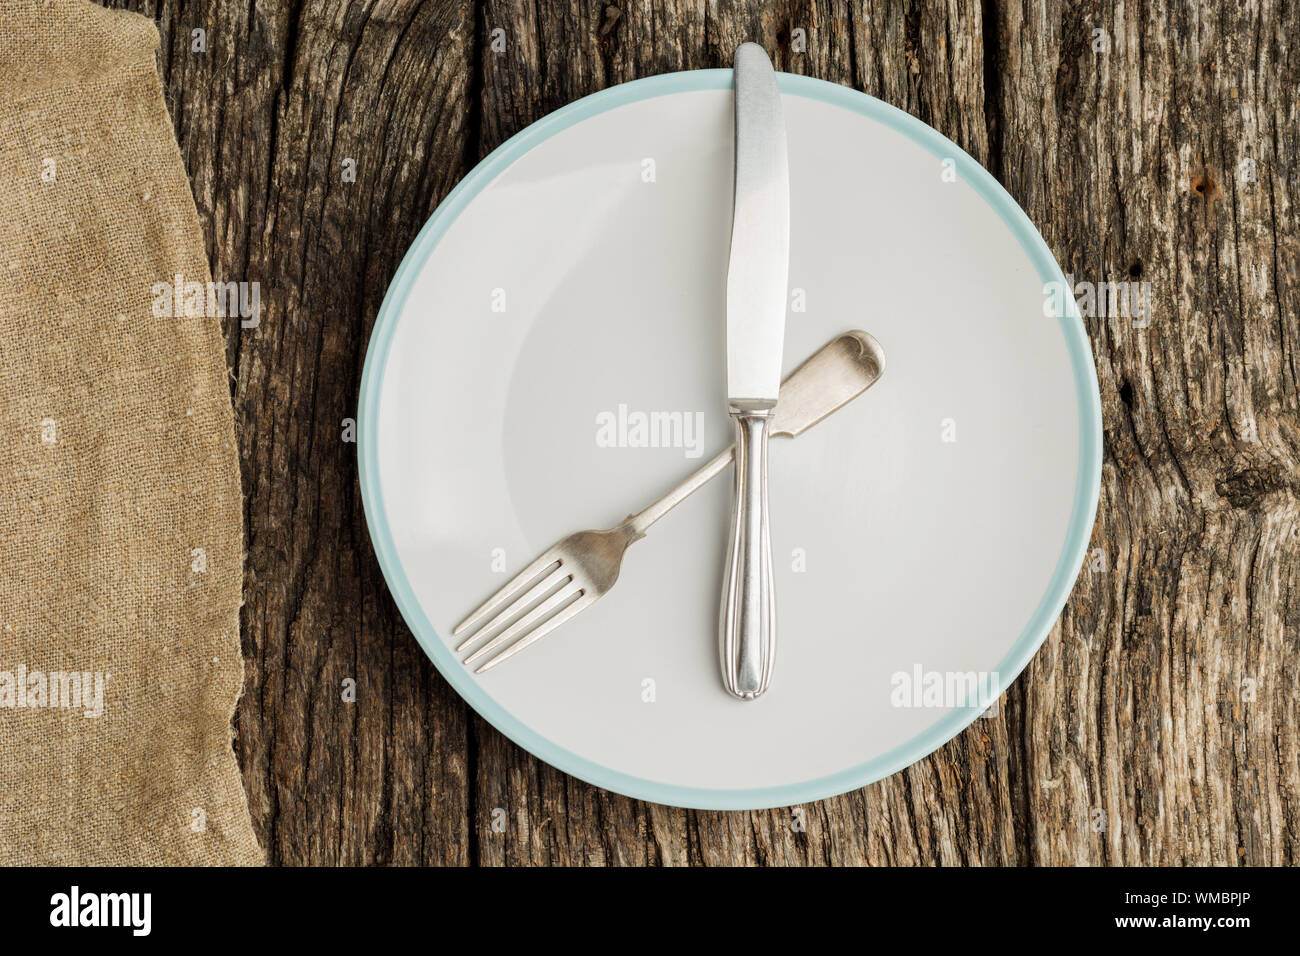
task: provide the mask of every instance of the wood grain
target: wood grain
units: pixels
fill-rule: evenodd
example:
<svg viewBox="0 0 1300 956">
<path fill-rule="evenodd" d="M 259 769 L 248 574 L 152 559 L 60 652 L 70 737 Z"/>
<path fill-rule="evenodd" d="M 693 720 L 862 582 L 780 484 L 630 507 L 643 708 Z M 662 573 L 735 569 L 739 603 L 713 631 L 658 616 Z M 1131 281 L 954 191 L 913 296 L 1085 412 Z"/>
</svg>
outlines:
<svg viewBox="0 0 1300 956">
<path fill-rule="evenodd" d="M 237 747 L 255 823 L 273 864 L 946 864 L 1295 863 L 1300 835 L 1300 536 L 1297 192 L 1300 6 L 1267 0 L 1234 4 L 1015 0 L 630 3 L 488 0 L 259 0 L 249 3 L 119 3 L 156 19 L 164 40 L 159 63 L 217 277 L 262 284 L 260 326 L 227 330 L 246 502 L 245 694 L 237 718 Z M 874 786 L 807 807 L 751 813 L 690 812 L 627 800 L 571 779 L 521 751 L 472 714 L 427 663 L 389 598 L 367 537 L 345 420 L 353 417 L 365 347 L 388 280 L 423 221 L 476 161 L 522 127 L 576 98 L 621 81 L 674 70 L 724 66 L 741 40 L 763 42 L 781 68 L 858 88 L 908 111 L 955 141 L 1003 181 L 1078 281 L 1149 281 L 1155 310 L 1146 329 L 1115 315 L 1086 317 L 1102 391 L 1106 449 L 1101 503 L 1089 561 L 1056 628 L 993 719 L 981 720 L 926 760 Z M 207 51 L 192 50 L 192 30 L 206 30 Z M 491 829 L 494 809 L 505 811 L 505 832 Z M 342 700 L 346 679 L 356 681 L 356 702 Z M 495 29 L 504 30 L 505 51 L 490 48 Z"/>
</svg>

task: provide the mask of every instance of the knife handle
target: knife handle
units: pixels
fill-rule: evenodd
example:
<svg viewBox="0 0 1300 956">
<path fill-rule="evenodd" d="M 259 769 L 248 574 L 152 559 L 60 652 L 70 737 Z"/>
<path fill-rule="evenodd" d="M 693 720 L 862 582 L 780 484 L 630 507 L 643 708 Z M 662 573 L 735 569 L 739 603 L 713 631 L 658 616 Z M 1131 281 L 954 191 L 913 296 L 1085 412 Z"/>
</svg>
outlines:
<svg viewBox="0 0 1300 956">
<path fill-rule="evenodd" d="M 775 650 L 775 614 L 773 576 L 767 508 L 767 444 L 772 408 L 753 410 L 731 410 L 738 431 L 735 448 L 734 497 L 729 548 L 722 590 L 719 642 L 723 682 L 729 693 L 741 699 L 754 700 L 768 688 Z"/>
</svg>

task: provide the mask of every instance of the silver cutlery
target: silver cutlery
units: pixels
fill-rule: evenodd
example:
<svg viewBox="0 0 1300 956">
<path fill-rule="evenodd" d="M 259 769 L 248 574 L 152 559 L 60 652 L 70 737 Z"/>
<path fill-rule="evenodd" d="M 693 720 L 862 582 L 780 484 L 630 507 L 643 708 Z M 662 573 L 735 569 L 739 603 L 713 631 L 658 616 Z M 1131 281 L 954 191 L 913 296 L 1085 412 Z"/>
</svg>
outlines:
<svg viewBox="0 0 1300 956">
<path fill-rule="evenodd" d="M 727 385 L 729 408 L 737 433 L 732 518 L 719 614 L 719 649 L 723 683 L 729 693 L 743 700 L 755 700 L 768 688 L 775 654 L 776 616 L 768 515 L 767 444 L 778 396 L 785 325 L 789 246 L 789 185 L 787 147 L 780 92 L 770 60 L 761 46 L 749 42 L 737 49 L 734 65 L 735 168 L 732 231 L 727 280 Z"/>
<path fill-rule="evenodd" d="M 501 628 L 499 632 L 464 660 L 467 666 L 504 646 L 498 654 L 477 668 L 480 674 L 514 656 L 591 605 L 615 586 L 625 550 L 657 521 L 731 464 L 738 448 L 734 443 L 657 501 L 608 530 L 578 532 L 556 543 L 455 626 L 453 636 L 468 635 L 456 649 L 459 653 Z M 855 398 L 877 381 L 886 363 L 881 345 L 868 332 L 849 331 L 832 340 L 800 365 L 782 384 L 767 430 L 771 436 L 795 438 Z"/>
</svg>

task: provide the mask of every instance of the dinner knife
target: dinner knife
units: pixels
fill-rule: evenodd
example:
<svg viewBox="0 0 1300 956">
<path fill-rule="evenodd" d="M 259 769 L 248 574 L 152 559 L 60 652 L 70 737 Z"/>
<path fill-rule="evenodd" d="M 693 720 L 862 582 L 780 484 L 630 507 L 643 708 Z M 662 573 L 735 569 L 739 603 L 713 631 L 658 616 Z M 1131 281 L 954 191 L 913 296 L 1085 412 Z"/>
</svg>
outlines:
<svg viewBox="0 0 1300 956">
<path fill-rule="evenodd" d="M 786 133 L 776 76 L 766 52 L 758 44 L 744 43 L 736 52 L 733 71 L 735 148 L 733 219 L 727 281 L 727 386 L 729 410 L 736 427 L 733 510 L 720 609 L 719 644 L 723 682 L 728 692 L 739 699 L 754 700 L 768 689 L 775 651 L 775 605 L 768 517 L 767 446 L 770 425 L 780 385 L 786 306 L 789 250 L 789 183 Z"/>
</svg>

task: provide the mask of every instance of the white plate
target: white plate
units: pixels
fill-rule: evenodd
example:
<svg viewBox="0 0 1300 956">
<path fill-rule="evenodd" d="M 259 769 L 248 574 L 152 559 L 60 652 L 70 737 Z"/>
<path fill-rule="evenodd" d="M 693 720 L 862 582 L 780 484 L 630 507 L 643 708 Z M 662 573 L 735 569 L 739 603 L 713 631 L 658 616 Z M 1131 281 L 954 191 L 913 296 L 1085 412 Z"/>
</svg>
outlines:
<svg viewBox="0 0 1300 956">
<path fill-rule="evenodd" d="M 1077 313 L 1045 317 L 1045 284 L 1065 280 L 1038 233 L 1002 188 L 958 147 L 918 121 L 870 97 L 820 81 L 781 74 L 790 153 L 792 226 L 786 373 L 839 332 L 860 327 L 880 340 L 889 361 L 883 379 L 860 399 L 797 439 L 770 447 L 771 516 L 778 608 L 778 652 L 771 690 L 756 703 L 728 698 L 717 675 L 716 620 L 730 498 L 728 475 L 689 499 L 628 551 L 619 583 L 606 598 L 507 664 L 477 677 L 452 654 L 451 626 L 526 563 L 570 531 L 611 526 L 657 497 L 732 439 L 724 392 L 724 291 L 731 197 L 731 71 L 672 74 L 623 85 L 576 102 L 523 131 L 476 167 L 429 220 L 395 277 L 377 322 L 363 374 L 359 440 L 365 510 L 381 565 L 406 621 L 452 687 L 501 731 L 549 763 L 603 787 L 657 802 L 714 809 L 790 805 L 857 788 L 924 757 L 978 716 L 988 699 L 924 696 L 925 683 L 989 674 L 987 690 L 998 695 L 1027 663 L 1058 615 L 1084 557 L 1100 485 L 1100 409 L 1090 351 Z M 683 412 L 703 425 L 693 447 L 610 447 L 597 422 L 627 412 Z"/>
</svg>

